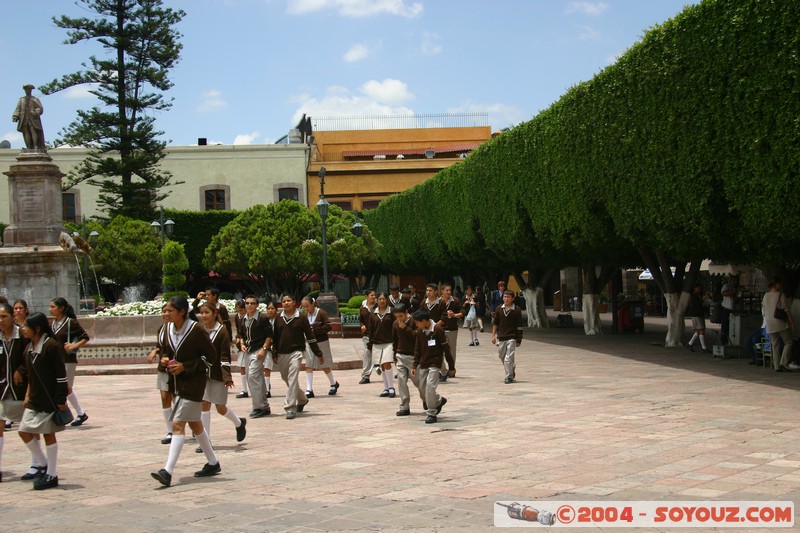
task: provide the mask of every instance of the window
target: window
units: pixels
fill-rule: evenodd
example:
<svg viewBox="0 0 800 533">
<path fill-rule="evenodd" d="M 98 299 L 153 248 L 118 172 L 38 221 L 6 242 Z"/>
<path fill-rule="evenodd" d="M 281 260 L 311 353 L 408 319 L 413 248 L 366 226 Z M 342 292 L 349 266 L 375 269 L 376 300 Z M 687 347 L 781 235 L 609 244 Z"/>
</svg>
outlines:
<svg viewBox="0 0 800 533">
<path fill-rule="evenodd" d="M 210 189 L 205 191 L 205 211 L 214 210 L 224 210 L 226 207 L 226 197 L 225 190 L 221 189 Z"/>
<path fill-rule="evenodd" d="M 76 193 L 67 192 L 62 193 L 62 198 L 63 220 L 66 222 L 77 222 L 78 218 L 77 208 Z"/>
<path fill-rule="evenodd" d="M 348 211 L 352 210 L 352 202 L 348 201 L 335 201 L 330 201 L 331 205 L 336 205 L 344 210 Z"/>
<path fill-rule="evenodd" d="M 288 187 L 284 188 L 279 188 L 278 193 L 278 201 L 286 199 L 297 201 L 299 201 L 299 192 L 298 188 L 292 187 Z"/>
<path fill-rule="evenodd" d="M 382 200 L 364 200 L 366 201 L 362 201 L 362 209 L 365 210 L 373 209 L 377 207 L 381 201 Z"/>
</svg>

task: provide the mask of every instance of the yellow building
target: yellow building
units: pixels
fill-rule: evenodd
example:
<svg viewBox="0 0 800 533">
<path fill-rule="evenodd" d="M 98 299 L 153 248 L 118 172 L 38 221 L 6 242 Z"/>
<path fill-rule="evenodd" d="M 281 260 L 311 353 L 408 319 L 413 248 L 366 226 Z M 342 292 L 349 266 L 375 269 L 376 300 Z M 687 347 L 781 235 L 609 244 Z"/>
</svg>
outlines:
<svg viewBox="0 0 800 533">
<path fill-rule="evenodd" d="M 380 201 L 392 194 L 402 191 L 428 179 L 441 170 L 461 160 L 482 143 L 492 137 L 487 114 L 450 114 L 425 116 L 387 117 L 312 118 L 313 135 L 307 140 L 311 147 L 310 160 L 307 172 L 308 205 L 313 207 L 319 199 L 320 193 L 319 169 L 326 168 L 324 195 L 329 202 L 348 210 L 361 210 L 375 208 Z"/>
</svg>

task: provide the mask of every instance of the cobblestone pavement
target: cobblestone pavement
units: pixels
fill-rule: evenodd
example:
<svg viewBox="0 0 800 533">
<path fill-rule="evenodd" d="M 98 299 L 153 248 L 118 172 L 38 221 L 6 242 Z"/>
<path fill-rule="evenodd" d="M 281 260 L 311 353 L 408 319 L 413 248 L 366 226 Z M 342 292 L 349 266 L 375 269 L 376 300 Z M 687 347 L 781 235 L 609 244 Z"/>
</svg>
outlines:
<svg viewBox="0 0 800 533">
<path fill-rule="evenodd" d="M 211 433 L 223 471 L 218 476 L 196 480 L 192 474 L 206 462 L 193 441 L 187 443 L 175 469 L 172 488 L 161 488 L 149 473 L 162 467 L 169 447 L 159 444 L 165 430 L 152 375 L 78 375 L 75 388 L 90 417 L 86 425 L 59 433 L 59 488 L 39 492 L 18 478 L 28 468 L 30 457 L 14 430 L 7 431 L 3 453 L 0 513 L 4 531 L 196 531 L 455 530 L 492 528 L 494 500 L 570 499 L 575 500 L 797 500 L 800 495 L 800 435 L 797 418 L 800 376 L 748 365 L 745 359 L 712 359 L 709 355 L 656 346 L 663 338 L 663 329 L 649 326 L 643 335 L 585 337 L 578 328 L 529 331 L 518 353 L 518 383 L 504 385 L 501 366 L 485 332 L 480 335 L 480 347 L 468 347 L 466 330 L 460 330 L 457 378 L 440 385 L 440 392 L 449 400 L 436 425 L 426 425 L 418 397 L 412 397 L 412 417 L 396 418 L 399 399 L 379 398 L 380 380 L 358 386 L 359 370 L 338 370 L 339 395 L 327 396 L 327 380 L 316 375 L 317 396 L 296 420 L 287 420 L 280 414 L 248 421 L 248 439 L 237 445 L 233 425 L 214 413 Z M 359 340 L 334 340 L 334 358 L 355 360 Z M 280 413 L 284 384 L 273 379 L 272 411 Z M 251 404 L 230 394 L 229 407 L 246 417 Z"/>
</svg>

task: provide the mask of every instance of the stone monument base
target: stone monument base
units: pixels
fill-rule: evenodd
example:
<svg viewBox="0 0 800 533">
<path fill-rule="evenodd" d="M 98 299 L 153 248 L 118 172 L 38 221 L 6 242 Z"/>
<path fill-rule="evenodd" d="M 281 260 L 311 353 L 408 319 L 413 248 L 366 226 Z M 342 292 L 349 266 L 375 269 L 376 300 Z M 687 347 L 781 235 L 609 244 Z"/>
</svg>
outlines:
<svg viewBox="0 0 800 533">
<path fill-rule="evenodd" d="M 42 312 L 49 315 L 49 305 L 51 300 L 58 296 L 66 298 L 73 306 L 77 306 L 80 295 L 79 268 L 75 255 L 57 245 L 37 245 L 32 246 L 9 246 L 0 248 L 0 293 L 11 301 L 21 298 L 27 301 L 30 312 Z"/>
</svg>

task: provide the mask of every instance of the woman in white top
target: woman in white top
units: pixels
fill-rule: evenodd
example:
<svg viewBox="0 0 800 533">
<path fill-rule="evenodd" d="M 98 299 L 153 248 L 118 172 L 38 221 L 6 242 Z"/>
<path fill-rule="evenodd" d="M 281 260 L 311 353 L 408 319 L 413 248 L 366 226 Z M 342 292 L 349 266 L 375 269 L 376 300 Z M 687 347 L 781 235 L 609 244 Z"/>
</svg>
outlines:
<svg viewBox="0 0 800 533">
<path fill-rule="evenodd" d="M 779 349 L 779 340 L 783 342 L 783 347 L 780 359 L 773 355 L 773 364 L 776 371 L 781 372 L 791 372 L 787 365 L 791 352 L 793 338 L 792 331 L 794 326 L 790 302 L 782 292 L 783 285 L 780 279 L 776 277 L 771 280 L 770 291 L 765 294 L 762 300 L 762 307 L 764 311 L 765 328 L 770 337 L 773 354 Z M 776 308 L 785 311 L 786 319 L 775 318 Z"/>
</svg>

